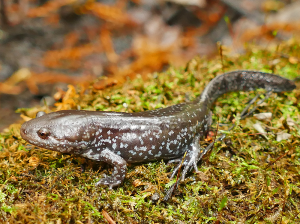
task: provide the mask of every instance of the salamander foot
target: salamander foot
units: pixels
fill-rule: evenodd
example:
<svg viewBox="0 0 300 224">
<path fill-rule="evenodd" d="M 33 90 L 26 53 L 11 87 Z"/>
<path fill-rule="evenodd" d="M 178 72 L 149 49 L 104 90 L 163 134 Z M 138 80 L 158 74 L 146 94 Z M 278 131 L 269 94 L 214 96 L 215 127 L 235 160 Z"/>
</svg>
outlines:
<svg viewBox="0 0 300 224">
<path fill-rule="evenodd" d="M 187 173 L 188 172 L 194 168 L 195 171 L 198 172 L 197 163 L 198 163 L 201 150 L 199 142 L 199 137 L 196 137 L 194 141 L 190 146 L 185 156 L 186 157 L 183 156 L 182 158 L 171 160 L 168 163 L 168 164 L 173 163 L 178 163 L 178 164 L 173 171 L 171 176 L 170 179 L 172 179 L 176 174 L 182 165 L 183 168 L 184 166 L 180 179 L 180 181 L 184 181 Z M 183 157 L 184 159 L 183 163 L 180 162 L 183 160 Z"/>
<path fill-rule="evenodd" d="M 120 185 L 122 181 L 117 179 L 118 178 L 112 178 L 114 177 L 104 175 L 104 178 L 102 178 L 94 185 L 96 186 L 101 185 L 105 185 L 109 186 L 109 189 L 112 189 L 114 187 L 119 185 L 119 183 Z"/>
<path fill-rule="evenodd" d="M 125 177 L 127 169 L 127 165 L 125 160 L 121 157 L 113 152 L 107 149 L 106 149 L 101 152 L 99 159 L 99 161 L 103 161 L 113 166 L 113 172 L 111 176 L 106 176 L 106 175 L 102 178 L 95 184 L 96 186 L 101 185 L 107 185 L 111 189 L 116 186 L 122 183 Z"/>
</svg>

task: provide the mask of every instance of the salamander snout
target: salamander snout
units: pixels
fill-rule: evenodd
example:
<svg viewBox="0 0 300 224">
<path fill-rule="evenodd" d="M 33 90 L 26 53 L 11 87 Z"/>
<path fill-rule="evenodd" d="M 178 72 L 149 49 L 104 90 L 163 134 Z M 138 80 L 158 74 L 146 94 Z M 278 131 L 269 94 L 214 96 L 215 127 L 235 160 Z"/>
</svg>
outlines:
<svg viewBox="0 0 300 224">
<path fill-rule="evenodd" d="M 21 135 L 23 135 L 27 133 L 26 129 L 25 128 L 21 128 L 20 132 L 21 130 Z"/>
<path fill-rule="evenodd" d="M 24 140 L 25 135 L 26 137 L 27 131 L 24 124 L 21 126 L 20 133 L 21 136 Z"/>
</svg>

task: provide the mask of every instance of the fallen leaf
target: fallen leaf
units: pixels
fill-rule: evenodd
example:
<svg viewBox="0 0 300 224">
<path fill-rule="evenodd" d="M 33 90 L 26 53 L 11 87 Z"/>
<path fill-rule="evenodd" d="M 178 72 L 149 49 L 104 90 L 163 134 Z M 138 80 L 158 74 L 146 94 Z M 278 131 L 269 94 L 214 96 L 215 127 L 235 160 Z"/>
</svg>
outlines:
<svg viewBox="0 0 300 224">
<path fill-rule="evenodd" d="M 260 123 L 256 123 L 254 124 L 253 125 L 254 129 L 258 131 L 258 133 L 259 133 L 265 137 L 267 140 L 268 138 L 266 134 L 266 131 L 264 129 L 261 125 Z"/>
<path fill-rule="evenodd" d="M 288 133 L 283 132 L 279 132 L 278 134 L 277 132 L 277 136 L 276 140 L 279 142 L 280 141 L 289 139 L 292 135 Z"/>
<path fill-rule="evenodd" d="M 270 121 L 272 117 L 272 113 L 270 112 L 266 112 L 264 113 L 260 113 L 252 115 L 258 120 L 266 121 Z"/>
<path fill-rule="evenodd" d="M 287 125 L 291 127 L 292 126 L 298 125 L 297 124 L 294 120 L 289 117 L 286 119 L 286 121 Z"/>
</svg>

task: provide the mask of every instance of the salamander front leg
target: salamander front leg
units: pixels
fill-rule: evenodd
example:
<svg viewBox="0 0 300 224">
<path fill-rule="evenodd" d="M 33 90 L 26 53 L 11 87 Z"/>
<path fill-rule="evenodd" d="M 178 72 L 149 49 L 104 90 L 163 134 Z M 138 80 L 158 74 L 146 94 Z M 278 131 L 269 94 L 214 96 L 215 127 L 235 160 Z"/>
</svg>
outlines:
<svg viewBox="0 0 300 224">
<path fill-rule="evenodd" d="M 123 158 L 109 150 L 110 149 L 106 149 L 102 151 L 99 158 L 100 161 L 103 161 L 113 166 L 113 170 L 114 168 L 112 175 L 107 177 L 101 178 L 95 185 L 95 186 L 100 185 L 107 185 L 111 189 L 116 186 L 120 184 L 121 184 L 125 177 L 127 169 L 127 164 L 125 160 Z"/>
</svg>

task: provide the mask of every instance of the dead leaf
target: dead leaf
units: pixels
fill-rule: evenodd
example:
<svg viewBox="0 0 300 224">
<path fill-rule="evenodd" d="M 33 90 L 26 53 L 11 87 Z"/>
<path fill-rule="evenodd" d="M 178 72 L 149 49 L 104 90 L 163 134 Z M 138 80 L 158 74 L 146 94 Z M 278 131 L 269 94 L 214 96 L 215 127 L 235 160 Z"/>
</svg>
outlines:
<svg viewBox="0 0 300 224">
<path fill-rule="evenodd" d="M 253 128 L 259 132 L 257 133 L 259 133 L 265 137 L 267 140 L 268 138 L 266 134 L 266 131 L 264 129 L 261 125 L 260 123 L 255 123 L 254 125 L 253 123 Z"/>
<path fill-rule="evenodd" d="M 258 120 L 266 121 L 270 121 L 272 117 L 272 113 L 270 112 L 266 112 L 264 113 L 260 113 L 252 115 Z"/>
<path fill-rule="evenodd" d="M 288 133 L 282 132 L 281 132 L 277 133 L 277 135 L 276 141 L 279 141 L 277 142 L 284 140 L 288 140 L 292 135 Z"/>
<path fill-rule="evenodd" d="M 287 125 L 291 127 L 296 125 L 297 127 L 297 124 L 294 120 L 289 117 L 286 119 L 286 121 Z"/>
</svg>

